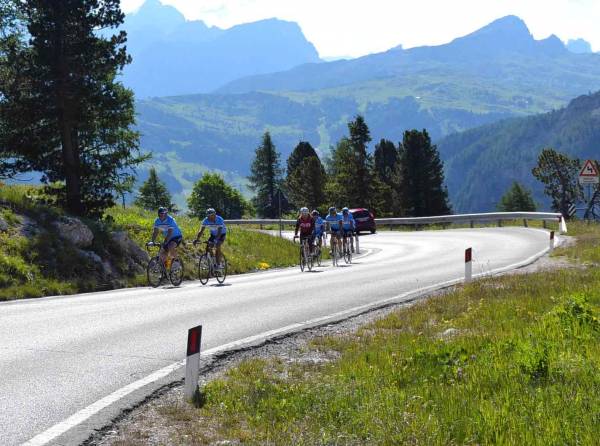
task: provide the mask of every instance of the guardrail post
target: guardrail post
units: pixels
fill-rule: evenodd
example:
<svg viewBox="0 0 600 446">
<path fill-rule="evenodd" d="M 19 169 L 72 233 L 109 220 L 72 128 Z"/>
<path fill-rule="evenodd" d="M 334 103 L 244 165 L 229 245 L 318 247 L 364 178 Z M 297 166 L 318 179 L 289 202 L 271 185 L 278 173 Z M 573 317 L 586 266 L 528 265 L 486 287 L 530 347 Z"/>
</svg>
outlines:
<svg viewBox="0 0 600 446">
<path fill-rule="evenodd" d="M 550 233 L 550 237 L 549 248 L 551 252 L 554 249 L 555 245 L 555 233 L 556 232 L 552 231 Z"/>
<path fill-rule="evenodd" d="M 547 228 L 547 224 L 546 220 L 542 220 L 543 222 L 543 228 L 545 229 Z"/>
<path fill-rule="evenodd" d="M 502 227 L 502 220 L 498 220 L 497 225 L 498 227 Z"/>
<path fill-rule="evenodd" d="M 527 219 L 523 219 L 524 227 L 528 228 L 526 227 L 528 227 L 528 223 Z"/>
<path fill-rule="evenodd" d="M 472 278 L 472 248 L 467 248 L 465 251 L 465 283 L 467 283 L 471 282 Z"/>
<path fill-rule="evenodd" d="M 474 221 L 472 220 L 470 220 L 470 228 L 474 228 Z"/>
<path fill-rule="evenodd" d="M 202 325 L 195 327 L 188 330 L 186 365 L 184 391 L 185 398 L 190 401 L 193 397 L 198 385 L 200 362 L 200 345 L 201 343 Z"/>
</svg>

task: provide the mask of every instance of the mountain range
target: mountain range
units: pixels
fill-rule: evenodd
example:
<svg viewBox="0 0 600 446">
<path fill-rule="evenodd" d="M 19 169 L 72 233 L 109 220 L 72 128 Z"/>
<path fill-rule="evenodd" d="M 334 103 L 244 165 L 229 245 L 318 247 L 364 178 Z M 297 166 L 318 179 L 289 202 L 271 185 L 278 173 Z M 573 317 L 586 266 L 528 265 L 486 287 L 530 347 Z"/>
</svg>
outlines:
<svg viewBox="0 0 600 446">
<path fill-rule="evenodd" d="M 239 77 L 285 70 L 301 64 L 320 61 L 316 48 L 307 41 L 297 23 L 272 19 L 235 26 L 227 29 L 207 26 L 203 21 L 187 21 L 176 8 L 162 4 L 159 0 L 148 0 L 134 13 L 128 14 L 122 27 L 128 34 L 127 48 L 134 62 L 124 69 L 123 84 L 133 89 L 138 98 L 209 92 Z"/>
<path fill-rule="evenodd" d="M 593 94 L 580 96 L 570 102 L 568 106 L 551 112 L 530 117 L 510 119 L 449 136 L 438 142 L 440 153 L 445 162 L 446 181 L 456 211 L 465 212 L 476 212 L 494 209 L 503 193 L 509 188 L 513 181 L 519 181 L 533 191 L 535 201 L 547 209 L 550 202 L 543 192 L 543 185 L 535 180 L 530 171 L 536 165 L 538 156 L 543 148 L 550 147 L 579 159 L 600 159 L 600 92 Z"/>
<path fill-rule="evenodd" d="M 406 128 L 427 128 L 436 142 L 449 135 L 509 118 L 544 113 L 564 106 L 574 97 L 600 89 L 600 55 L 592 53 L 574 54 L 555 36 L 535 41 L 522 19 L 508 16 L 470 34 L 444 45 L 406 49 L 398 48 L 356 59 L 304 64 L 285 71 L 241 78 L 219 87 L 216 93 L 150 98 L 137 101 L 138 127 L 142 134 L 142 148 L 154 152 L 154 160 L 176 192 L 180 204 L 193 183 L 205 170 L 218 169 L 232 182 L 243 189 L 255 149 L 264 130 L 270 130 L 275 143 L 285 159 L 299 140 L 309 140 L 323 155 L 347 132 L 346 122 L 359 112 L 365 116 L 374 141 L 384 137 L 398 142 Z M 480 202 L 468 202 L 452 183 L 449 191 L 457 209 L 483 209 Z"/>
</svg>

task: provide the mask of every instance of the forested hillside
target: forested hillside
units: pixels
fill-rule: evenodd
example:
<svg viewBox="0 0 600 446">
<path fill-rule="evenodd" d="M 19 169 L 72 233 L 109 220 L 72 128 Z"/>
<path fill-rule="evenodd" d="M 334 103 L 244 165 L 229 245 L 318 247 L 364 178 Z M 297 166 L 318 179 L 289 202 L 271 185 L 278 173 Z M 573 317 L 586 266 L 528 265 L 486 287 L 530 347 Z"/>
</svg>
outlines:
<svg viewBox="0 0 600 446">
<path fill-rule="evenodd" d="M 511 119 L 452 135 L 440 141 L 438 145 L 442 157 L 445 161 L 447 185 L 456 211 L 482 211 L 494 209 L 500 198 L 513 181 L 518 181 L 533 190 L 536 201 L 547 206 L 547 199 L 544 195 L 542 185 L 535 180 L 531 173 L 540 151 L 546 147 L 552 147 L 573 157 L 599 159 L 600 155 L 600 92 L 594 94 L 581 96 L 571 101 L 568 107 L 532 117 Z"/>
</svg>

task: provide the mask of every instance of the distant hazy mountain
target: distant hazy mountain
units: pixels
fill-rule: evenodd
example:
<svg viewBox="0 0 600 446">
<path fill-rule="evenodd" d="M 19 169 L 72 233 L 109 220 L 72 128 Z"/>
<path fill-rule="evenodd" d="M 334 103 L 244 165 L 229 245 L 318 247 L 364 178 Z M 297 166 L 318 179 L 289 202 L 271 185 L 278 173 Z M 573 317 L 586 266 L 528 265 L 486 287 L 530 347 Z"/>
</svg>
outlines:
<svg viewBox="0 0 600 446">
<path fill-rule="evenodd" d="M 449 136 L 438 143 L 441 155 L 445 162 L 447 184 L 456 211 L 470 212 L 492 210 L 513 181 L 519 181 L 533 190 L 536 201 L 547 207 L 549 202 L 543 193 L 543 187 L 531 174 L 531 169 L 536 165 L 537 157 L 543 148 L 550 147 L 581 159 L 600 159 L 600 93 L 582 96 L 575 99 L 565 108 L 548 113 L 529 117 L 507 120 Z"/>
<path fill-rule="evenodd" d="M 579 38 L 580 39 L 571 39 L 567 42 L 566 46 L 568 50 L 574 53 L 581 54 L 592 53 L 592 48 L 590 43 L 583 39 Z"/>
<path fill-rule="evenodd" d="M 506 16 L 473 33 L 444 45 L 429 47 L 421 47 L 404 50 L 400 48 L 347 61 L 338 61 L 325 64 L 306 64 L 284 72 L 253 76 L 236 80 L 219 89 L 219 93 L 238 93 L 250 91 L 311 91 L 385 78 L 399 78 L 436 74 L 467 76 L 466 80 L 473 77 L 500 86 L 511 86 L 515 84 L 519 87 L 527 84 L 537 90 L 554 86 L 560 89 L 569 88 L 572 97 L 588 89 L 590 75 L 600 77 L 600 56 L 590 55 L 582 57 L 567 50 L 562 42 L 555 35 L 543 40 L 535 40 L 522 20 L 514 16 Z"/>
<path fill-rule="evenodd" d="M 133 89 L 138 97 L 163 96 L 207 92 L 239 77 L 285 70 L 304 63 L 320 61 L 316 49 L 305 37 L 296 23 L 272 19 L 236 26 L 225 30 L 215 27 L 208 27 L 201 21 L 186 21 L 183 15 L 171 6 L 162 5 L 159 0 L 147 0 L 137 12 L 127 15 L 123 27 L 128 33 L 128 49 L 133 58 L 133 63 L 125 68 L 124 83 Z"/>
</svg>

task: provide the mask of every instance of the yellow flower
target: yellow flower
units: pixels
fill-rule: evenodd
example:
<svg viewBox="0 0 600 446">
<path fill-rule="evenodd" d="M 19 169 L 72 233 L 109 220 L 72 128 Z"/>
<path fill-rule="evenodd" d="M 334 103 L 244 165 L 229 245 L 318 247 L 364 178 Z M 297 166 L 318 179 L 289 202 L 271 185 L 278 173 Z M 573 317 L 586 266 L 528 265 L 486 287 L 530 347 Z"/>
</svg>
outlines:
<svg viewBox="0 0 600 446">
<path fill-rule="evenodd" d="M 261 270 L 265 270 L 270 268 L 270 265 L 268 263 L 264 262 L 259 262 L 258 264 L 258 268 Z"/>
</svg>

